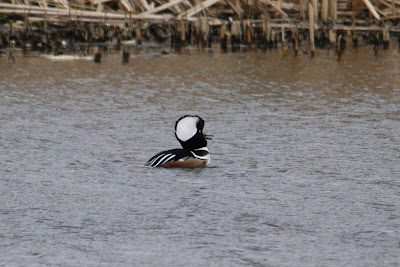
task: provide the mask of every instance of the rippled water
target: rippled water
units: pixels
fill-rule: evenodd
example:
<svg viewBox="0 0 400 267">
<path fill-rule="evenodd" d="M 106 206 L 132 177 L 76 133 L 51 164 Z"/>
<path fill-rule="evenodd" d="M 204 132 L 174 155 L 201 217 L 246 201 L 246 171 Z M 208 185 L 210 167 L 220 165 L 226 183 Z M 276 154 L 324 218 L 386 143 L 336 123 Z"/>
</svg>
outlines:
<svg viewBox="0 0 400 267">
<path fill-rule="evenodd" d="M 376 58 L 369 47 L 348 51 L 338 63 L 332 50 L 321 50 L 314 59 L 307 55 L 282 57 L 280 51 L 230 53 L 224 54 L 192 50 L 179 55 L 160 56 L 142 51 L 131 56 L 130 63 L 123 66 L 121 54 L 105 54 L 100 65 L 89 60 L 57 61 L 40 56 L 16 56 L 16 64 L 8 64 L 6 56 L 0 57 L 0 266 L 142 266 L 230 266 L 245 265 L 280 266 L 398 266 L 400 261 L 400 53 L 395 50 L 381 51 Z M 210 167 L 192 170 L 142 168 L 143 163 L 160 150 L 180 147 L 173 134 L 175 119 L 186 114 L 198 114 L 206 120 L 205 133 L 215 135 L 209 146 L 211 157 Z"/>
</svg>

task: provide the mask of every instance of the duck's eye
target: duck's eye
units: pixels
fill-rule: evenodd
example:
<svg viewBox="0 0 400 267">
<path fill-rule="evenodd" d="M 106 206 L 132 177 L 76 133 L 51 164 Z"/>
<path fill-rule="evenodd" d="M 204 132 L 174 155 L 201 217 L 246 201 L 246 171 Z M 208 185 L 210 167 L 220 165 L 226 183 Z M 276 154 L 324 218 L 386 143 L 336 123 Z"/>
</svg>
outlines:
<svg viewBox="0 0 400 267">
<path fill-rule="evenodd" d="M 198 133 L 201 133 L 201 130 L 198 130 Z"/>
</svg>

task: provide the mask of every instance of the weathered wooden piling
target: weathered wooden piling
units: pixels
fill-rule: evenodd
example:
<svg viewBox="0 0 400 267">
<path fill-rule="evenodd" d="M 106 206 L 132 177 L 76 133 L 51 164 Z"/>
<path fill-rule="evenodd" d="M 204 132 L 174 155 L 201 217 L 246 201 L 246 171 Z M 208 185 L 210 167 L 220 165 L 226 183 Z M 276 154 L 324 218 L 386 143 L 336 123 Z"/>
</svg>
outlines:
<svg viewBox="0 0 400 267">
<path fill-rule="evenodd" d="M 329 29 L 328 33 L 329 37 L 329 41 L 331 45 L 332 46 L 336 46 L 336 33 L 333 29 Z"/>
<path fill-rule="evenodd" d="M 294 55 L 296 56 L 298 55 L 299 45 L 299 35 L 297 27 L 296 29 L 295 27 L 292 31 L 293 47 L 294 51 Z"/>
<path fill-rule="evenodd" d="M 179 36 L 180 37 L 179 41 L 183 43 L 185 42 L 186 38 L 186 34 L 185 25 L 183 21 L 181 21 L 178 26 Z"/>
<path fill-rule="evenodd" d="M 130 54 L 130 50 L 129 48 L 125 46 L 123 49 L 122 54 L 123 52 L 122 57 L 122 61 L 123 63 L 127 63 L 129 62 Z"/>
<path fill-rule="evenodd" d="M 235 21 L 231 23 L 231 49 L 232 51 L 236 51 L 238 48 L 240 44 L 241 38 L 241 26 L 239 21 Z"/>
<path fill-rule="evenodd" d="M 271 48 L 271 26 L 269 20 L 267 20 L 262 24 L 263 30 L 263 38 L 265 43 L 264 47 L 267 48 Z"/>
<path fill-rule="evenodd" d="M 252 44 L 252 40 L 253 36 L 251 25 L 249 20 L 247 20 L 243 22 L 243 27 L 245 35 L 245 41 L 248 46 L 250 46 Z"/>
<path fill-rule="evenodd" d="M 389 32 L 387 23 L 386 23 L 384 28 L 382 32 L 383 49 L 387 49 L 389 48 L 389 44 L 390 34 Z"/>
<path fill-rule="evenodd" d="M 138 25 L 135 30 L 137 43 L 140 44 L 142 43 L 142 36 L 140 26 Z"/>
<path fill-rule="evenodd" d="M 342 54 L 345 48 L 346 42 L 344 34 L 342 31 L 338 31 L 337 33 L 336 48 L 336 60 L 339 61 L 341 60 Z"/>
<path fill-rule="evenodd" d="M 203 49 L 207 45 L 209 32 L 209 26 L 207 22 L 208 21 L 202 20 L 200 22 L 200 35 L 202 47 Z"/>
<path fill-rule="evenodd" d="M 287 56 L 288 49 L 286 40 L 285 35 L 285 29 L 283 25 L 281 27 L 281 32 L 282 48 L 282 52 L 283 56 Z"/>
<path fill-rule="evenodd" d="M 358 47 L 358 38 L 356 34 L 355 35 L 353 31 L 352 35 L 352 39 L 353 47 Z"/>
<path fill-rule="evenodd" d="M 310 41 L 310 48 L 311 56 L 314 56 L 316 52 L 315 47 L 315 38 L 314 34 L 315 28 L 314 21 L 315 19 L 313 2 L 310 1 L 309 4 L 309 23 Z"/>
<path fill-rule="evenodd" d="M 226 52 L 228 48 L 227 45 L 227 22 L 223 22 L 221 25 L 220 30 L 220 42 L 221 50 L 225 52 Z"/>
<path fill-rule="evenodd" d="M 322 0 L 321 7 L 321 20 L 324 22 L 326 22 L 328 18 L 328 8 L 329 0 Z"/>
<path fill-rule="evenodd" d="M 102 54 L 99 52 L 95 52 L 94 57 L 94 62 L 96 63 L 100 63 L 101 61 Z"/>
<path fill-rule="evenodd" d="M 379 40 L 376 33 L 370 33 L 370 36 L 369 34 L 372 44 L 373 51 L 375 56 L 377 56 L 379 47 Z"/>
</svg>

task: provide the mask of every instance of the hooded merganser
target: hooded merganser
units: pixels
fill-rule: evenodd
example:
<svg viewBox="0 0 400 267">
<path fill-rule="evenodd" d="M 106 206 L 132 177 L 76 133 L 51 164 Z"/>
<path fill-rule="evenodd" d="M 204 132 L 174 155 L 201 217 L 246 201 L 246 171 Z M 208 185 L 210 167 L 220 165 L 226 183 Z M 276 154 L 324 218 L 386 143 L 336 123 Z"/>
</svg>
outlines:
<svg viewBox="0 0 400 267">
<path fill-rule="evenodd" d="M 185 115 L 177 120 L 175 126 L 175 136 L 184 149 L 173 149 L 160 152 L 147 161 L 145 165 L 152 167 L 170 167 L 193 168 L 209 165 L 210 157 L 207 145 L 207 140 L 211 140 L 211 136 L 203 134 L 203 129 L 205 123 L 203 119 L 196 115 Z"/>
</svg>

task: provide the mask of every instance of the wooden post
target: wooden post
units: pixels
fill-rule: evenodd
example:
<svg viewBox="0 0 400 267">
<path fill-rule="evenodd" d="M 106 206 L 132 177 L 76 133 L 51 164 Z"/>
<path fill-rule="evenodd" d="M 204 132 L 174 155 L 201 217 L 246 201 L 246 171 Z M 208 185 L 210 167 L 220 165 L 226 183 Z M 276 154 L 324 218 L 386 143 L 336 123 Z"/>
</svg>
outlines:
<svg viewBox="0 0 400 267">
<path fill-rule="evenodd" d="M 374 55 L 377 56 L 378 52 L 379 42 L 377 35 L 377 33 L 371 33 L 372 40 L 373 46 Z"/>
<path fill-rule="evenodd" d="M 335 57 L 336 61 L 340 61 L 341 59 L 342 50 L 340 49 L 341 39 L 342 38 L 344 37 L 342 35 L 338 35 L 340 36 L 336 39 L 338 39 L 336 43 L 336 53 Z"/>
<path fill-rule="evenodd" d="M 193 23 L 188 23 L 186 26 L 186 44 L 187 42 L 190 47 L 192 44 L 193 35 L 194 27 Z"/>
<path fill-rule="evenodd" d="M 329 8 L 329 17 L 335 21 L 337 20 L 337 0 L 329 0 L 330 5 Z"/>
<path fill-rule="evenodd" d="M 185 42 L 185 25 L 183 21 L 181 21 L 179 25 L 180 36 L 180 40 L 182 43 Z"/>
<path fill-rule="evenodd" d="M 227 36 L 226 32 L 227 28 L 227 22 L 223 21 L 225 22 L 222 22 L 220 30 L 220 42 L 221 48 L 223 51 L 227 51 Z"/>
<path fill-rule="evenodd" d="M 45 9 L 44 18 L 44 32 L 48 33 L 47 32 L 47 14 Z"/>
<path fill-rule="evenodd" d="M 233 22 L 231 24 L 231 35 L 234 36 L 236 35 L 236 24 L 237 23 Z"/>
<path fill-rule="evenodd" d="M 236 49 L 236 45 L 240 43 L 241 37 L 241 26 L 240 21 L 233 21 L 231 27 L 231 32 L 232 34 L 231 39 L 232 47 L 230 47 L 234 50 Z"/>
<path fill-rule="evenodd" d="M 323 22 L 327 21 L 328 15 L 328 6 L 329 0 L 322 0 L 321 13 L 321 18 Z"/>
<path fill-rule="evenodd" d="M 269 46 L 270 46 L 271 38 L 271 26 L 269 20 L 264 23 L 265 38 L 268 45 Z"/>
<path fill-rule="evenodd" d="M 251 29 L 250 20 L 245 20 L 243 23 L 244 30 L 246 43 L 250 46 L 252 42 L 252 34 Z"/>
<path fill-rule="evenodd" d="M 266 38 L 269 43 L 271 40 L 271 26 L 269 20 L 265 22 L 266 32 Z"/>
<path fill-rule="evenodd" d="M 352 14 L 352 39 L 353 47 L 357 47 L 358 45 L 358 38 L 356 34 L 355 27 L 355 11 L 353 7 Z"/>
<path fill-rule="evenodd" d="M 389 31 L 388 24 L 386 23 L 382 33 L 383 45 L 383 49 L 388 49 L 389 47 L 390 32 Z"/>
<path fill-rule="evenodd" d="M 138 25 L 136 29 L 136 36 L 138 44 L 141 44 L 142 43 L 141 32 L 140 26 Z"/>
<path fill-rule="evenodd" d="M 314 12 L 314 8 L 312 3 L 311 0 L 309 2 L 309 22 L 310 40 L 310 47 L 311 55 L 314 56 L 315 54 L 315 50 L 314 33 L 315 28 L 314 23 L 314 17 L 315 19 Z"/>
<path fill-rule="evenodd" d="M 285 38 L 285 30 L 283 24 L 281 26 L 281 30 L 282 46 L 282 50 L 283 56 L 287 56 L 287 46 Z"/>
<path fill-rule="evenodd" d="M 271 30 L 271 42 L 273 43 L 273 47 L 276 48 L 277 48 L 276 45 L 276 39 L 275 30 Z"/>
<path fill-rule="evenodd" d="M 200 20 L 200 25 L 201 37 L 202 39 L 201 40 L 203 45 L 205 46 L 206 44 L 209 31 L 209 27 L 207 22 L 202 20 L 201 22 Z"/>
<path fill-rule="evenodd" d="M 319 16 L 318 11 L 318 0 L 312 0 L 312 3 L 314 11 L 314 21 L 318 21 Z"/>
<path fill-rule="evenodd" d="M 192 25 L 192 32 L 194 36 L 194 42 L 198 47 L 199 43 L 199 33 L 200 23 L 199 21 L 195 21 Z"/>
<path fill-rule="evenodd" d="M 335 45 L 336 43 L 335 31 L 333 29 L 329 29 L 329 40 L 331 45 Z"/>
<path fill-rule="evenodd" d="M 243 23 L 242 23 L 239 21 L 235 22 L 237 23 L 237 28 L 239 32 L 239 40 L 242 40 L 242 36 L 244 36 L 243 27 Z"/>
<path fill-rule="evenodd" d="M 222 22 L 220 30 L 220 38 L 221 40 L 225 37 L 227 25 L 228 24 L 224 21 L 225 22 Z"/>
<path fill-rule="evenodd" d="M 304 21 L 306 20 L 306 16 L 307 2 L 309 0 L 298 0 L 300 1 L 299 5 L 300 11 L 300 18 Z"/>
<path fill-rule="evenodd" d="M 129 62 L 130 52 L 129 48 L 128 46 L 124 46 L 123 51 L 123 57 L 122 55 L 123 59 L 122 61 L 123 63 L 127 63 Z"/>
<path fill-rule="evenodd" d="M 295 56 L 299 55 L 298 54 L 298 49 L 299 37 L 298 28 L 294 28 L 296 29 L 293 29 L 292 33 L 292 37 L 294 40 L 294 48 Z"/>
<path fill-rule="evenodd" d="M 207 41 L 207 47 L 210 48 L 212 47 L 213 39 L 211 27 L 208 23 L 207 25 L 207 33 L 206 37 Z"/>
<path fill-rule="evenodd" d="M 94 61 L 95 63 L 99 63 L 101 62 L 101 58 L 102 56 L 100 52 L 98 47 L 95 47 L 94 50 L 94 54 L 95 52 L 94 57 Z"/>
<path fill-rule="evenodd" d="M 231 32 L 230 36 L 231 50 L 234 51 L 235 49 L 235 43 L 236 35 L 235 37 L 236 26 L 235 22 L 231 22 L 231 29 L 230 34 Z"/>
<path fill-rule="evenodd" d="M 170 47 L 171 49 L 174 48 L 174 35 L 171 23 L 167 23 L 167 36 L 169 36 L 170 42 Z"/>
</svg>

